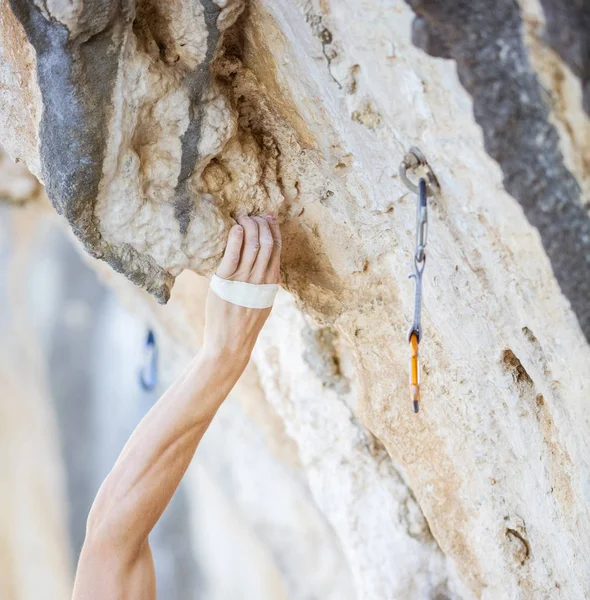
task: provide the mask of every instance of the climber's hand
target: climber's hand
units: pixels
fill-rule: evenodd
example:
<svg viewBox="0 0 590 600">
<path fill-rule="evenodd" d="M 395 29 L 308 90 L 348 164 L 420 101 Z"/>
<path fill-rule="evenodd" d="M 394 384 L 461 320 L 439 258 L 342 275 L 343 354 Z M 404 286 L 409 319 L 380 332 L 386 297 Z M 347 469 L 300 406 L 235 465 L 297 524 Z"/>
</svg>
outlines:
<svg viewBox="0 0 590 600">
<path fill-rule="evenodd" d="M 216 274 L 223 279 L 259 284 L 279 282 L 281 242 L 281 235 L 275 216 L 268 215 L 264 217 L 241 217 L 237 219 L 238 223 L 231 228 L 225 252 Z M 202 353 L 206 356 L 212 356 L 239 363 L 245 366 L 261 329 L 272 309 L 252 309 L 229 303 L 210 291 L 207 300 L 205 331 Z"/>
</svg>

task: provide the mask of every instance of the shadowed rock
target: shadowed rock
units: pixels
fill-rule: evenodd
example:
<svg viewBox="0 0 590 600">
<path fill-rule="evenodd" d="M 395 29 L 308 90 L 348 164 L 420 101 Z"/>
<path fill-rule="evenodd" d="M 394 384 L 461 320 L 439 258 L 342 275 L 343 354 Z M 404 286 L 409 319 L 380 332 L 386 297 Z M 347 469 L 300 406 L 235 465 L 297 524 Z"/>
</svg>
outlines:
<svg viewBox="0 0 590 600">
<path fill-rule="evenodd" d="M 215 92 L 211 85 L 210 68 L 220 41 L 219 19 L 222 9 L 210 0 L 203 0 L 200 10 L 176 4 L 167 14 L 154 3 L 143 3 L 137 14 L 133 0 L 75 4 L 68 14 L 55 16 L 28 0 L 12 0 L 11 5 L 36 53 L 38 83 L 43 107 L 38 136 L 42 173 L 50 200 L 60 214 L 64 215 L 90 254 L 105 261 L 163 302 L 167 302 L 175 275 L 185 267 L 205 268 L 208 260 L 219 257 L 220 244 L 199 237 L 208 235 L 199 227 L 189 229 L 201 197 L 189 181 L 198 168 L 204 119 Z M 163 34 L 192 20 L 198 34 L 193 48 L 170 64 Z M 142 129 L 141 114 L 156 109 L 162 97 L 176 97 L 164 117 Z M 187 123 L 174 132 L 179 150 L 176 156 L 166 148 L 175 142 L 163 138 L 166 118 Z M 218 223 L 211 230 L 217 235 L 224 222 L 210 202 L 198 213 L 207 224 Z M 225 141 L 220 135 L 207 145 L 218 151 Z M 167 182 L 149 195 L 145 187 L 157 187 L 159 173 Z M 159 86 L 159 97 L 150 97 L 149 86 Z M 176 231 L 165 214 L 171 210 L 176 220 Z M 118 211 L 119 196 L 125 196 L 126 209 Z M 133 232 L 144 230 L 138 239 Z M 165 146 L 149 154 L 159 144 Z"/>
</svg>

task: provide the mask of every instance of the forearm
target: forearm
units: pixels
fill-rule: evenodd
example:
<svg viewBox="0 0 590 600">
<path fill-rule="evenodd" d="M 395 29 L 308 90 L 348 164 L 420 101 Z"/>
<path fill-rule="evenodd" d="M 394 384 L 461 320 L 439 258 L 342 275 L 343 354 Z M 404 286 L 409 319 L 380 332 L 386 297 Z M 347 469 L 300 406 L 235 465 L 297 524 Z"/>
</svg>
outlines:
<svg viewBox="0 0 590 600">
<path fill-rule="evenodd" d="M 88 531 L 89 538 L 105 539 L 111 546 L 114 541 L 125 544 L 131 551 L 142 544 L 170 501 L 193 457 L 199 442 L 219 407 L 243 371 L 247 358 L 243 356 L 208 356 L 200 353 L 187 367 L 182 375 L 157 402 L 140 423 L 130 438 L 111 472 L 101 487 L 90 513 Z"/>
<path fill-rule="evenodd" d="M 207 300 L 203 350 L 191 363 L 180 377 L 152 408 L 133 433 L 112 470 L 100 489 L 89 515 L 86 539 L 79 561 L 74 592 L 74 600 L 94 600 L 98 598 L 155 598 L 155 579 L 153 562 L 147 541 L 149 534 L 170 501 L 190 463 L 201 439 L 219 407 L 242 373 L 260 331 L 271 309 L 255 309 L 226 301 L 211 292 Z M 216 274 L 221 278 L 257 285 L 279 283 L 281 237 L 276 219 L 268 214 L 266 217 L 238 217 L 239 225 L 231 227 L 225 252 Z"/>
</svg>

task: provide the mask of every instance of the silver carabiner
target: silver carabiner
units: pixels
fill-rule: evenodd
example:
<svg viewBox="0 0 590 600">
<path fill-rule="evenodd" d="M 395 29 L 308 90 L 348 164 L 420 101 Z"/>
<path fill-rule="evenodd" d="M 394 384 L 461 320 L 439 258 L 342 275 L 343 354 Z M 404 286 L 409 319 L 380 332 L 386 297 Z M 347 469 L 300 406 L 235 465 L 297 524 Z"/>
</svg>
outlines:
<svg viewBox="0 0 590 600">
<path fill-rule="evenodd" d="M 419 193 L 417 206 L 416 243 L 416 259 L 421 263 L 425 256 L 425 247 L 427 242 L 428 224 L 427 202 L 426 183 L 424 179 L 419 179 Z"/>
</svg>

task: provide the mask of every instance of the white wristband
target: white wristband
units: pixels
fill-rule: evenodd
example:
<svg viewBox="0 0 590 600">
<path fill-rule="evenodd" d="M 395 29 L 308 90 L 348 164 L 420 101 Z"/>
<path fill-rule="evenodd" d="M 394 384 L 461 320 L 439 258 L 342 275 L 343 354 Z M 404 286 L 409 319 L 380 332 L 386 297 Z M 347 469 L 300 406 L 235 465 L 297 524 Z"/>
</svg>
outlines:
<svg viewBox="0 0 590 600">
<path fill-rule="evenodd" d="M 260 309 L 267 308 L 272 306 L 279 287 L 277 284 L 256 284 L 222 279 L 216 275 L 212 276 L 210 284 L 210 289 L 218 296 L 226 301 L 243 307 Z"/>
</svg>

